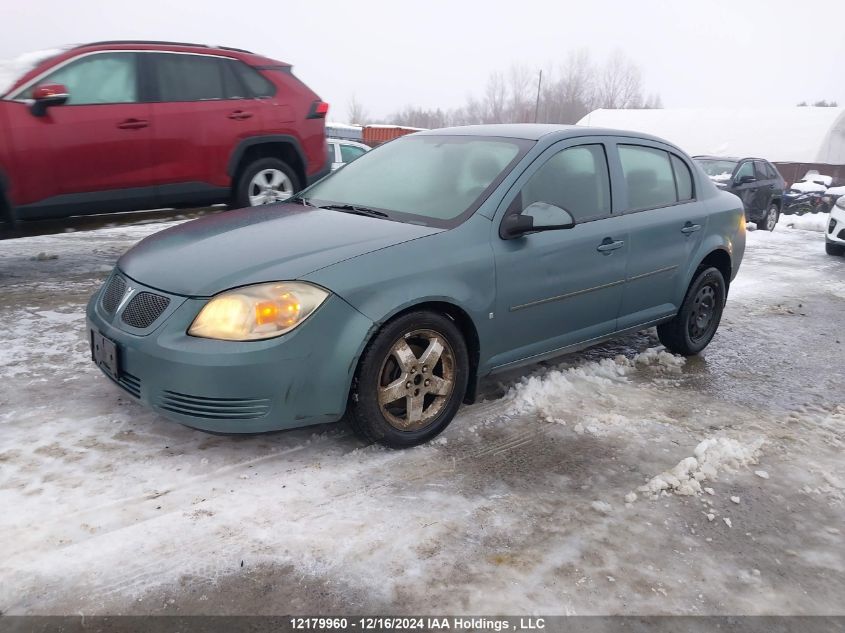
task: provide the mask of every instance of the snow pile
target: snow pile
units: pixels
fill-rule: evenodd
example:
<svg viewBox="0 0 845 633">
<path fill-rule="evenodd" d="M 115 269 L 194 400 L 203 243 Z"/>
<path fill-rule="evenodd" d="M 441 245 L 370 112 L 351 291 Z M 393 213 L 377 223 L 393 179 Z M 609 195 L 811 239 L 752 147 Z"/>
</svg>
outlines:
<svg viewBox="0 0 845 633">
<path fill-rule="evenodd" d="M 619 355 L 612 359 L 605 359 L 562 370 L 553 370 L 525 378 L 508 392 L 507 397 L 512 401 L 508 414 L 520 414 L 538 412 L 553 420 L 556 412 L 568 410 L 582 398 L 586 396 L 594 397 L 598 393 L 612 398 L 611 386 L 616 383 L 628 381 L 627 377 L 639 369 L 646 369 L 658 373 L 679 373 L 686 359 L 667 352 L 661 347 L 650 348 L 632 358 Z M 606 417 L 603 421 L 609 423 L 615 421 Z"/>
<path fill-rule="evenodd" d="M 791 185 L 790 189 L 804 193 L 812 192 L 823 193 L 827 191 L 827 187 L 823 184 L 810 181 L 799 181 Z"/>
<path fill-rule="evenodd" d="M 825 232 L 829 223 L 829 214 L 810 214 L 802 216 L 790 215 L 781 215 L 777 226 L 786 228 L 820 232 Z"/>
<path fill-rule="evenodd" d="M 684 495 L 696 495 L 702 492 L 701 481 L 716 479 L 720 470 L 733 471 L 750 463 L 756 464 L 763 438 L 747 443 L 724 437 L 705 439 L 696 446 L 694 455 L 683 459 L 674 467 L 654 477 L 638 489 L 640 492 L 649 493 L 654 497 L 663 491 Z"/>
<path fill-rule="evenodd" d="M 648 349 L 634 357 L 633 361 L 634 365 L 641 367 L 646 367 L 653 371 L 664 373 L 680 373 L 686 361 L 685 357 L 673 354 L 660 347 L 654 347 Z"/>
</svg>

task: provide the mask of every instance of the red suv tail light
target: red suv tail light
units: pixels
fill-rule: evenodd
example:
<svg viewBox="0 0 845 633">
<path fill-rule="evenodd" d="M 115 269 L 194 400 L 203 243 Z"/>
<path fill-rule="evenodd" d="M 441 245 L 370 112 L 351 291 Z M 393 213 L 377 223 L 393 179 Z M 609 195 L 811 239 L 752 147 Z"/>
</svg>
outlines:
<svg viewBox="0 0 845 633">
<path fill-rule="evenodd" d="M 327 114 L 329 107 L 329 103 L 319 100 L 315 100 L 312 104 L 307 118 L 311 119 L 318 118 L 325 118 Z"/>
</svg>

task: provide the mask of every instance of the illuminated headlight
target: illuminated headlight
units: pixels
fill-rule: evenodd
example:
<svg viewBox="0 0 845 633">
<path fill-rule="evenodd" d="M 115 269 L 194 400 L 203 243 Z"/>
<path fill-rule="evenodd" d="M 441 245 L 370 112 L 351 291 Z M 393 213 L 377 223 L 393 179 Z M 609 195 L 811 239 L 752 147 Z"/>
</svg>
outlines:
<svg viewBox="0 0 845 633">
<path fill-rule="evenodd" d="M 261 340 L 282 335 L 294 329 L 311 315 L 326 299 L 330 294 L 323 289 L 303 282 L 273 282 L 237 288 L 218 294 L 205 305 L 188 330 L 189 335 L 207 338 L 235 341 Z"/>
</svg>

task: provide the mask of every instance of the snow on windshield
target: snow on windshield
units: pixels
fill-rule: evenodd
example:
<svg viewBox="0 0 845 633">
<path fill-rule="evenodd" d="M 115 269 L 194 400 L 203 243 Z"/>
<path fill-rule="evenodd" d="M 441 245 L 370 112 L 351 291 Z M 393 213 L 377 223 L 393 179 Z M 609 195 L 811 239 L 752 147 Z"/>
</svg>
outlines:
<svg viewBox="0 0 845 633">
<path fill-rule="evenodd" d="M 719 181 L 725 181 L 729 180 L 736 166 L 736 161 L 717 159 L 695 159 L 704 171 L 712 180 Z"/>
<path fill-rule="evenodd" d="M 731 176 L 731 172 L 721 172 L 723 173 L 709 175 L 710 178 L 715 181 L 725 181 L 729 180 Z"/>
<path fill-rule="evenodd" d="M 62 52 L 67 49 L 57 48 L 52 49 L 46 49 L 24 53 L 14 58 L 7 60 L 0 60 L 0 95 L 5 94 L 17 80 L 24 74 L 46 59 Z"/>
</svg>

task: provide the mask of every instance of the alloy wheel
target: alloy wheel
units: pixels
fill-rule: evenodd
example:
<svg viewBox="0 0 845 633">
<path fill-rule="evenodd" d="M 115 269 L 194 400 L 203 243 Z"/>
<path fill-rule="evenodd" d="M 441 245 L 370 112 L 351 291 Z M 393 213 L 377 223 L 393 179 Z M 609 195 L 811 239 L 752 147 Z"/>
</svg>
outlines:
<svg viewBox="0 0 845 633">
<path fill-rule="evenodd" d="M 414 431 L 426 427 L 442 412 L 455 386 L 455 355 L 449 343 L 444 336 L 433 330 L 421 329 L 408 333 L 394 343 L 383 363 L 379 375 L 378 400 L 382 413 L 391 426 L 402 431 Z"/>
<path fill-rule="evenodd" d="M 770 207 L 767 215 L 766 222 L 766 229 L 769 231 L 773 231 L 777 223 L 778 213 L 776 207 Z"/>
<path fill-rule="evenodd" d="M 255 174 L 250 182 L 248 190 L 249 202 L 251 206 L 259 206 L 284 201 L 294 194 L 292 180 L 282 171 L 278 169 L 269 168 L 260 170 Z"/>
</svg>

